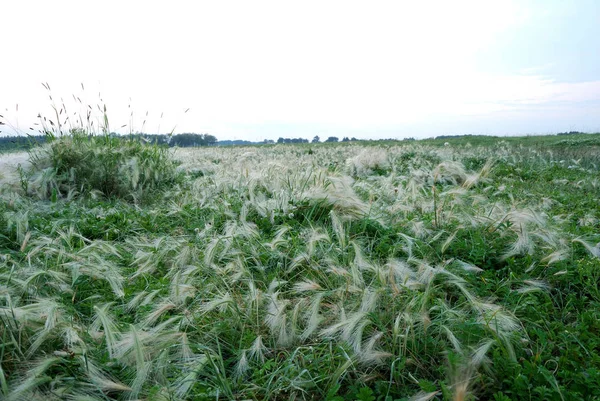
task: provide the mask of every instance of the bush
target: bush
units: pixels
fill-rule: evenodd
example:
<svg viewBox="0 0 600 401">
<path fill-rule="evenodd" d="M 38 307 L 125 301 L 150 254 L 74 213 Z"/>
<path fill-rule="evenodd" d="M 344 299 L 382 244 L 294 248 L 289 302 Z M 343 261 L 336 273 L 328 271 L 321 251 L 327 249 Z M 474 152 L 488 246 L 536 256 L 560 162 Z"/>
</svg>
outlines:
<svg viewBox="0 0 600 401">
<path fill-rule="evenodd" d="M 125 138 L 110 134 L 92 135 L 83 130 L 72 130 L 69 135 L 61 136 L 48 135 L 48 143 L 42 147 L 33 149 L 30 153 L 31 169 L 28 174 L 29 190 L 35 192 L 43 199 L 67 195 L 100 195 L 138 201 L 144 196 L 171 185 L 181 179 L 181 174 L 177 170 L 177 164 L 172 158 L 168 148 L 155 144 L 150 144 L 139 138 Z"/>
</svg>

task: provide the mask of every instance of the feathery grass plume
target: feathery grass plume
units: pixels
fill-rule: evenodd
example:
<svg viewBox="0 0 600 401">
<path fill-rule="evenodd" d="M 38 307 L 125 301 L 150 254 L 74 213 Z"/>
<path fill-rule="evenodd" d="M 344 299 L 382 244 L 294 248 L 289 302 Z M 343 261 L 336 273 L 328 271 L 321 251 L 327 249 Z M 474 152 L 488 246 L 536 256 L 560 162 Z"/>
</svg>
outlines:
<svg viewBox="0 0 600 401">
<path fill-rule="evenodd" d="M 311 262 L 311 258 L 309 254 L 306 252 L 299 252 L 291 261 L 288 266 L 287 273 L 290 274 L 297 269 L 302 267 L 305 266 L 309 266 Z"/>
<path fill-rule="evenodd" d="M 521 294 L 533 292 L 544 291 L 548 290 L 550 287 L 548 283 L 544 281 L 540 280 L 524 280 L 523 283 L 525 285 L 515 291 L 518 291 L 516 292 Z"/>
<path fill-rule="evenodd" d="M 149 294 L 145 291 L 143 290 L 139 292 L 125 305 L 125 311 L 130 312 L 134 310 L 143 302 L 145 297 Z M 155 295 L 159 294 L 157 290 Z"/>
<path fill-rule="evenodd" d="M 403 251 L 410 257 L 408 258 L 412 257 L 413 253 L 413 248 L 416 241 L 416 238 L 411 237 L 403 233 L 398 233 L 399 236 L 404 240 L 405 246 L 402 247 Z"/>
<path fill-rule="evenodd" d="M 483 272 L 483 269 L 480 268 L 472 264 L 465 262 L 461 260 L 456 259 L 452 261 L 453 265 L 457 266 L 463 270 L 463 271 L 477 274 Z"/>
<path fill-rule="evenodd" d="M 405 198 L 408 203 L 412 204 L 413 208 L 411 210 L 423 199 L 427 192 L 426 185 L 427 187 L 427 179 L 430 175 L 429 171 L 421 169 L 411 169 L 410 174 L 405 185 Z"/>
<path fill-rule="evenodd" d="M 11 299 L 7 298 L 7 307 L 0 307 L 0 317 L 5 325 L 9 321 L 9 327 L 13 327 L 18 328 L 19 334 L 19 343 L 23 346 L 30 344 L 24 354 L 26 358 L 31 358 L 36 352 L 43 345 L 48 341 L 60 338 L 61 334 L 68 323 L 66 314 L 63 305 L 55 299 L 47 298 L 42 298 L 34 299 L 35 302 L 19 306 L 13 304 Z"/>
<path fill-rule="evenodd" d="M 241 257 L 242 252 L 243 251 L 231 248 L 230 253 L 230 257 L 234 259 L 230 261 L 223 266 L 214 266 L 215 272 L 231 285 L 236 284 L 246 276 L 250 274 L 245 261 Z M 254 256 L 258 259 L 258 255 L 251 255 Z"/>
<path fill-rule="evenodd" d="M 255 224 L 245 221 L 235 222 L 237 221 L 230 221 L 226 223 L 224 230 L 224 237 L 247 239 L 255 239 L 261 237 L 257 229 Z"/>
<path fill-rule="evenodd" d="M 99 258 L 90 259 L 82 261 L 74 261 L 63 264 L 63 266 L 71 270 L 74 284 L 80 276 L 88 276 L 100 280 L 105 280 L 110 286 L 113 292 L 118 298 L 122 298 L 124 294 L 123 284 L 124 280 L 119 271 L 120 269 L 113 263 L 107 260 Z"/>
<path fill-rule="evenodd" d="M 503 308 L 501 306 L 477 300 L 471 302 L 475 309 L 479 314 L 477 322 L 498 336 L 510 358 L 514 361 L 516 357 L 515 351 L 511 341 L 512 334 L 520 330 L 519 320 Z"/>
<path fill-rule="evenodd" d="M 310 291 L 317 291 L 322 289 L 322 287 L 316 282 L 312 280 L 307 279 L 296 283 L 293 287 L 294 291 L 298 292 L 299 293 Z"/>
<path fill-rule="evenodd" d="M 542 259 L 541 260 L 542 263 L 546 263 L 548 265 L 562 261 L 568 259 L 570 254 L 570 250 L 565 248 L 563 248 L 555 251 L 551 253 Z"/>
<path fill-rule="evenodd" d="M 49 269 L 45 270 L 39 270 L 38 268 L 31 269 L 23 269 L 23 276 L 28 278 L 22 282 L 22 288 L 28 290 L 32 294 L 41 290 L 41 284 L 51 287 L 62 292 L 71 293 L 72 291 L 68 282 L 69 277 L 66 273 Z"/>
<path fill-rule="evenodd" d="M 303 332 L 300 337 L 303 340 L 305 340 L 312 336 L 316 331 L 321 323 L 324 319 L 323 315 L 320 313 L 321 309 L 321 305 L 324 295 L 323 293 L 317 293 L 310 302 L 310 306 L 307 310 L 305 314 L 306 324 Z"/>
<path fill-rule="evenodd" d="M 241 355 L 238 361 L 235 366 L 234 371 L 234 376 L 238 378 L 240 378 L 244 377 L 246 373 L 249 369 L 250 368 L 247 356 L 247 351 L 243 350 Z"/>
<path fill-rule="evenodd" d="M 375 331 L 367 340 L 363 342 L 360 353 L 358 354 L 358 358 L 360 362 L 366 365 L 377 365 L 383 363 L 384 360 L 391 357 L 393 355 L 391 353 L 376 349 L 376 343 L 380 340 L 384 333 L 377 331 Z"/>
<path fill-rule="evenodd" d="M 63 329 L 63 337 L 65 346 L 69 349 L 84 348 L 87 346 L 83 340 L 79 334 L 83 332 L 83 328 L 80 326 L 76 326 L 68 327 L 68 326 Z"/>
<path fill-rule="evenodd" d="M 334 210 L 331 209 L 330 216 L 332 223 L 333 230 L 338 240 L 338 244 L 340 245 L 341 249 L 345 249 L 347 240 L 346 235 L 343 224 L 341 220 L 337 215 Z"/>
<path fill-rule="evenodd" d="M 462 345 L 458 339 L 449 327 L 448 327 L 444 325 L 441 326 L 442 330 L 447 334 L 448 339 L 454 348 L 454 349 L 457 353 L 461 353 L 463 348 Z"/>
<path fill-rule="evenodd" d="M 283 300 L 279 299 L 279 292 L 267 294 L 268 305 L 267 303 L 267 312 L 264 320 L 272 334 L 276 336 L 278 344 L 284 346 L 288 345 L 292 339 L 288 325 L 288 318 L 286 314 L 286 310 L 291 300 Z"/>
<path fill-rule="evenodd" d="M 276 232 L 274 237 L 273 240 L 265 244 L 267 246 L 273 251 L 274 251 L 280 247 L 285 247 L 288 242 L 288 239 L 286 238 L 287 234 L 290 229 L 288 226 L 280 226 Z"/>
<path fill-rule="evenodd" d="M 24 377 L 14 377 L 10 384 L 9 384 L 7 401 L 19 401 L 30 397 L 33 392 L 40 386 L 52 380 L 51 377 L 44 375 L 47 370 L 60 363 L 63 359 L 56 357 L 48 357 L 34 362 L 30 368 L 26 372 Z"/>
<path fill-rule="evenodd" d="M 268 353 L 268 349 L 264 344 L 261 335 L 257 336 L 249 350 L 249 358 L 262 364 L 265 360 L 265 354 Z"/>
<path fill-rule="evenodd" d="M 384 149 L 378 148 L 365 148 L 355 156 L 346 160 L 346 167 L 349 174 L 355 177 L 365 178 L 373 174 L 373 170 L 384 170 L 389 168 L 390 164 L 387 153 Z"/>
<path fill-rule="evenodd" d="M 449 183 L 454 185 L 458 185 L 463 183 L 466 181 L 467 177 L 464 167 L 461 163 L 454 161 L 446 161 L 439 164 L 432 172 L 434 183 Z"/>
<path fill-rule="evenodd" d="M 469 189 L 477 185 L 481 182 L 488 181 L 487 178 L 496 162 L 492 159 L 488 159 L 482 168 L 478 173 L 474 174 L 467 174 L 467 178 L 465 180 L 462 185 L 465 188 Z"/>
<path fill-rule="evenodd" d="M 28 209 L 23 211 L 7 212 L 3 215 L 6 222 L 6 228 L 7 232 L 11 232 L 14 229 L 16 236 L 16 238 L 19 243 L 23 243 L 26 235 L 29 231 L 29 213 Z"/>
<path fill-rule="evenodd" d="M 142 300 L 142 302 L 138 305 L 140 306 L 144 306 L 149 305 L 154 302 L 154 298 L 162 291 L 159 289 L 146 294 L 145 295 Z"/>
<path fill-rule="evenodd" d="M 142 327 L 149 327 L 151 326 L 166 313 L 169 311 L 177 308 L 177 305 L 169 300 L 164 300 L 157 304 L 154 308 L 145 318 L 141 323 Z"/>
<path fill-rule="evenodd" d="M 174 368 L 180 369 L 181 363 L 177 360 L 172 360 L 173 356 L 169 349 L 165 348 L 160 352 L 157 356 L 153 357 L 152 378 L 156 386 L 160 386 L 163 390 L 169 384 L 169 380 L 170 370 Z"/>
<path fill-rule="evenodd" d="M 440 392 L 439 391 L 429 392 L 420 391 L 409 398 L 408 401 L 429 401 L 436 397 L 436 396 L 440 394 Z"/>
<path fill-rule="evenodd" d="M 207 313 L 217 309 L 221 313 L 226 312 L 231 306 L 234 301 L 230 293 L 227 291 L 223 293 L 217 292 L 216 296 L 208 301 L 202 303 L 199 309 L 202 313 Z"/>
<path fill-rule="evenodd" d="M 99 252 L 104 256 L 112 256 L 119 259 L 121 255 L 116 246 L 106 241 L 99 240 L 91 241 L 82 236 L 79 237 L 88 245 L 83 246 L 77 253 L 78 256 L 85 257 L 98 257 Z"/>
<path fill-rule="evenodd" d="M 501 259 L 506 259 L 516 255 L 532 254 L 535 246 L 530 236 L 527 228 L 521 225 L 519 230 L 512 230 L 516 233 L 517 237 L 516 241 L 514 241 L 506 252 L 502 254 Z"/>
<path fill-rule="evenodd" d="M 351 345 L 357 354 L 361 353 L 363 333 L 366 327 L 372 323 L 368 315 L 376 306 L 378 297 L 377 293 L 369 290 L 365 288 L 360 306 L 358 310 L 346 316 L 343 309 L 338 322 L 322 330 L 320 334 L 323 337 L 339 336 L 344 341 Z"/>
<path fill-rule="evenodd" d="M 205 354 L 201 354 L 189 363 L 183 374 L 176 378 L 171 387 L 172 390 L 177 399 L 186 399 L 191 389 L 197 382 L 200 375 L 209 361 Z"/>
<path fill-rule="evenodd" d="M 331 239 L 327 233 L 320 228 L 316 228 L 311 226 L 304 234 L 306 238 L 307 246 L 307 253 L 309 260 L 315 253 L 317 244 L 322 241 L 327 243 L 331 243 Z"/>
<path fill-rule="evenodd" d="M 443 270 L 443 266 L 434 267 L 424 260 L 421 260 L 413 257 L 408 259 L 407 262 L 416 266 L 417 268 L 416 274 L 416 278 L 422 285 L 426 286 L 430 286 L 435 277 Z"/>
<path fill-rule="evenodd" d="M 376 270 L 375 266 L 369 261 L 368 261 L 363 252 L 359 244 L 355 241 L 351 241 L 354 253 L 354 257 L 353 264 L 361 270 L 372 271 Z"/>
<path fill-rule="evenodd" d="M 322 337 L 328 338 L 338 336 L 343 340 L 349 343 L 354 349 L 356 353 L 359 353 L 362 343 L 362 335 L 366 326 L 371 323 L 367 318 L 367 313 L 358 311 L 346 316 L 342 308 L 342 312 L 340 315 L 339 321 L 328 327 L 321 330 L 320 335 Z"/>
<path fill-rule="evenodd" d="M 444 242 L 442 245 L 441 249 L 441 253 L 444 254 L 445 253 L 447 249 L 454 240 L 459 231 L 463 228 L 461 227 L 460 227 L 454 231 Z"/>
<path fill-rule="evenodd" d="M 343 277 L 348 280 L 352 278 L 352 274 L 346 269 L 342 267 L 329 264 L 326 271 L 328 273 L 330 273 L 335 276 L 342 277 Z"/>
<path fill-rule="evenodd" d="M 0 363 L 0 394 L 5 398 L 7 398 L 9 394 L 9 390 L 8 385 L 4 371 Z"/>
<path fill-rule="evenodd" d="M 256 310 L 256 314 L 258 315 L 258 309 L 262 302 L 263 296 L 263 292 L 258 288 L 256 284 L 253 280 L 249 279 L 247 282 L 248 290 L 245 294 L 246 305 L 248 310 Z"/>
<path fill-rule="evenodd" d="M 176 253 L 179 254 L 181 249 L 185 246 L 181 238 L 164 236 L 152 239 L 144 237 L 132 238 L 126 240 L 127 245 L 134 253 L 135 260 L 131 264 L 136 268 L 136 272 L 130 277 L 133 279 L 144 274 L 151 274 L 157 270 L 166 261 L 168 257 Z"/>
<path fill-rule="evenodd" d="M 576 242 L 582 244 L 589 253 L 594 256 L 598 258 L 600 258 L 600 242 L 595 245 L 587 241 L 582 238 L 576 238 L 572 240 L 572 242 Z"/>
<path fill-rule="evenodd" d="M 350 265 L 350 274 L 352 278 L 352 282 L 353 286 L 357 289 L 363 289 L 365 286 L 364 278 L 362 272 L 360 271 L 358 266 L 352 263 Z"/>
<path fill-rule="evenodd" d="M 471 394 L 471 384 L 479 366 L 487 360 L 486 355 L 489 349 L 494 342 L 493 340 L 488 340 L 479 345 L 469 356 L 462 355 L 458 362 L 450 363 L 449 369 L 450 387 L 452 391 L 452 401 L 466 401 Z"/>
<path fill-rule="evenodd" d="M 130 325 L 129 335 L 131 340 L 131 351 L 134 355 L 136 370 L 136 374 L 131 384 L 131 390 L 130 399 L 135 399 L 141 391 L 143 386 L 146 382 L 152 366 L 152 362 L 148 360 L 143 342 L 134 326 Z"/>
<path fill-rule="evenodd" d="M 409 289 L 415 289 L 423 287 L 421 283 L 417 278 L 416 274 L 409 266 L 405 261 L 397 259 L 392 259 L 387 262 L 386 266 L 389 270 L 390 274 L 393 278 L 390 282 L 398 289 L 404 288 Z"/>
<path fill-rule="evenodd" d="M 108 311 L 114 303 L 108 303 L 101 306 L 95 305 L 93 307 L 96 317 L 89 330 L 99 331 L 99 326 L 102 325 L 104 337 L 108 353 L 111 360 L 115 355 L 115 349 L 114 349 L 119 333 L 117 326 Z"/>
<path fill-rule="evenodd" d="M 98 367 L 94 361 L 84 356 L 80 356 L 81 363 L 86 369 L 89 380 L 96 386 L 104 392 L 128 392 L 132 390 L 129 386 L 127 386 L 115 379 Z"/>
<path fill-rule="evenodd" d="M 353 218 L 359 218 L 368 215 L 369 210 L 369 206 L 361 200 L 352 188 L 353 181 L 351 177 L 347 176 L 337 177 L 333 176 L 329 176 L 326 180 L 323 187 L 314 187 L 306 194 L 308 199 L 310 199 L 321 202 L 332 207 L 342 215 Z"/>
<path fill-rule="evenodd" d="M 410 229 L 415 238 L 419 239 L 423 239 L 429 236 L 433 231 L 430 229 L 426 227 L 426 223 L 424 221 L 418 220 L 411 220 L 410 222 L 409 220 L 410 228 Z"/>
<path fill-rule="evenodd" d="M 204 251 L 204 264 L 207 266 L 211 266 L 214 264 L 218 250 L 218 246 L 219 246 L 221 242 L 221 238 L 214 238 L 209 242 Z"/>
<path fill-rule="evenodd" d="M 178 306 L 184 305 L 188 299 L 193 298 L 196 293 L 196 288 L 193 284 L 193 276 L 198 267 L 195 266 L 188 266 L 182 270 L 176 270 L 172 278 L 169 291 L 169 298 Z"/>
</svg>

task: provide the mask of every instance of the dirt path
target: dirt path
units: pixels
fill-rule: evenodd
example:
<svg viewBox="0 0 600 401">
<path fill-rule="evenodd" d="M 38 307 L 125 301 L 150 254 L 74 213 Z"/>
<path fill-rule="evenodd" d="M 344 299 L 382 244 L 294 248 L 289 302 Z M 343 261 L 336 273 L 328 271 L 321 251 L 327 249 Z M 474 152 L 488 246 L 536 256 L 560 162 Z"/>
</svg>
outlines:
<svg viewBox="0 0 600 401">
<path fill-rule="evenodd" d="M 9 184 L 17 182 L 19 176 L 17 170 L 19 164 L 25 168 L 28 164 L 28 154 L 25 152 L 18 152 L 12 153 L 0 154 L 0 186 L 4 184 Z"/>
</svg>

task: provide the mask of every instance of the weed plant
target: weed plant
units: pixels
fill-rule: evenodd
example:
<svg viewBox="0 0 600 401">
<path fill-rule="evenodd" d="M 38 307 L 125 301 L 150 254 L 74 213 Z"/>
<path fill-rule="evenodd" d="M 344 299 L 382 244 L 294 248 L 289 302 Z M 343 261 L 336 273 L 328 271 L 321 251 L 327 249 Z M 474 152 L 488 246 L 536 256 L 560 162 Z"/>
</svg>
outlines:
<svg viewBox="0 0 600 401">
<path fill-rule="evenodd" d="M 172 158 L 168 149 L 159 145 L 146 143 L 140 138 L 124 138 L 106 133 L 101 135 L 96 135 L 80 129 L 74 129 L 67 135 L 56 136 L 48 131 L 48 144 L 30 151 L 31 170 L 21 179 L 29 181 L 33 191 L 42 199 L 60 196 L 88 195 L 99 195 L 107 197 L 115 197 L 135 201 L 180 181 L 180 175 L 177 169 L 177 164 Z"/>
</svg>

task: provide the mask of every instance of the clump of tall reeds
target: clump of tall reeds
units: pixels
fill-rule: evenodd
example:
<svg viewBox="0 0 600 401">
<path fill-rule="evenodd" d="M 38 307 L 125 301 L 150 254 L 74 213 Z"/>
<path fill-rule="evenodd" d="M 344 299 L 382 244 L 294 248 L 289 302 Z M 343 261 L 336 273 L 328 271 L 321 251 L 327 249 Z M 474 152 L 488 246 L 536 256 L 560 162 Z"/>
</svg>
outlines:
<svg viewBox="0 0 600 401">
<path fill-rule="evenodd" d="M 136 202 L 182 179 L 181 173 L 177 169 L 177 165 L 167 147 L 148 142 L 138 135 L 121 136 L 110 131 L 106 105 L 98 106 L 99 116 L 92 116 L 92 106 L 87 106 L 85 116 L 80 115 L 76 122 L 70 122 L 64 102 L 58 107 L 52 104 L 56 116 L 53 120 L 40 115 L 41 131 L 46 137 L 46 144 L 29 150 L 30 168 L 21 172 L 21 182 L 24 190 L 43 199 L 78 196 L 100 196 L 121 198 Z M 99 123 L 94 125 L 95 117 Z M 45 87 L 50 90 L 46 83 Z"/>
<path fill-rule="evenodd" d="M 146 143 L 138 138 L 125 138 L 109 133 L 97 135 L 82 129 L 73 129 L 66 135 L 57 136 L 49 132 L 47 145 L 34 149 L 30 153 L 31 170 L 29 179 L 32 185 L 31 190 L 42 198 L 70 195 L 99 195 L 122 198 L 136 201 L 151 192 L 159 190 L 175 182 L 180 178 L 176 162 L 172 159 L 168 149 L 155 144 Z"/>
</svg>

